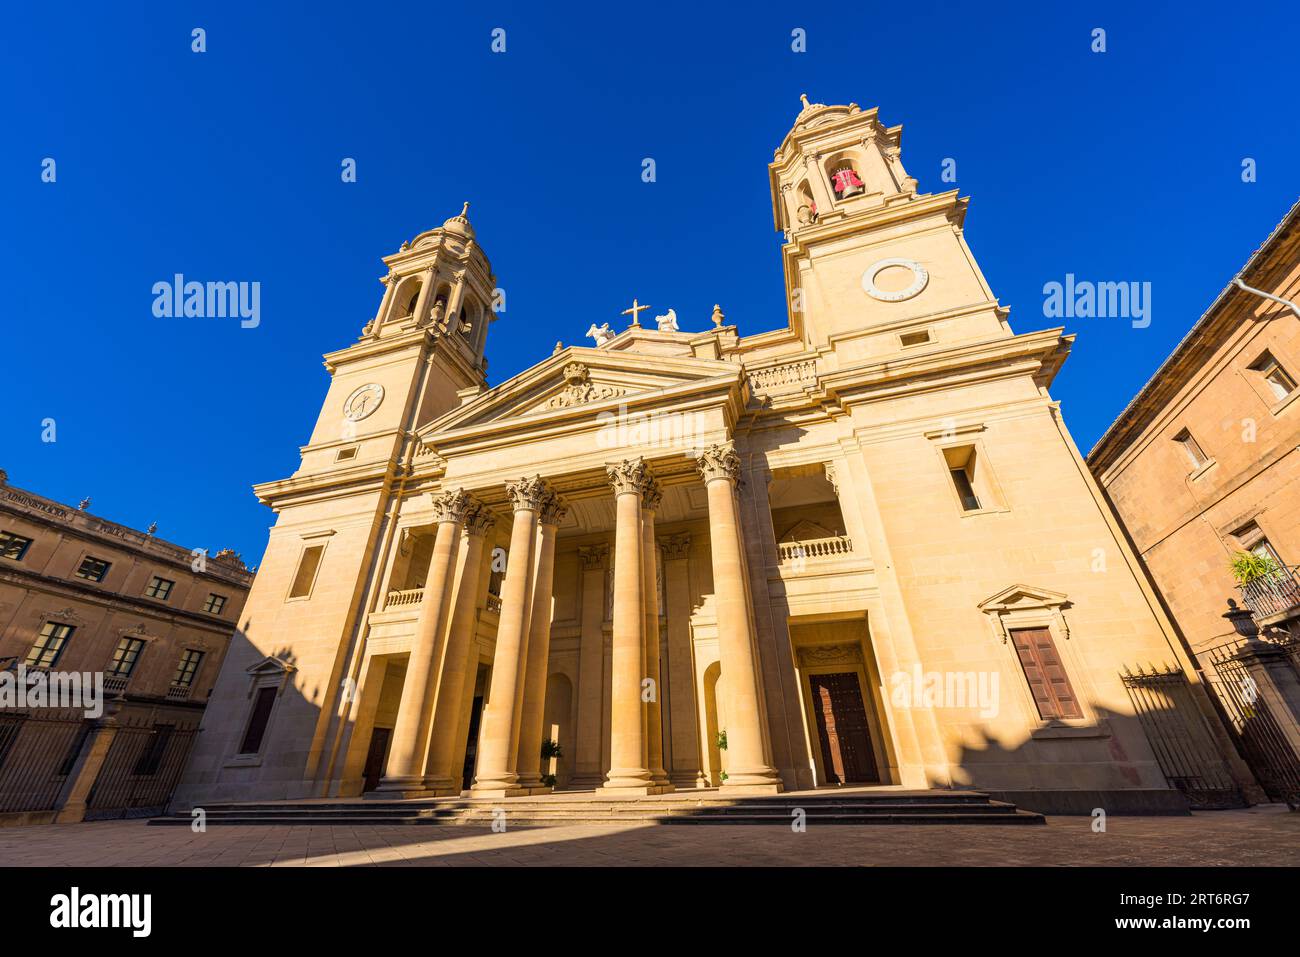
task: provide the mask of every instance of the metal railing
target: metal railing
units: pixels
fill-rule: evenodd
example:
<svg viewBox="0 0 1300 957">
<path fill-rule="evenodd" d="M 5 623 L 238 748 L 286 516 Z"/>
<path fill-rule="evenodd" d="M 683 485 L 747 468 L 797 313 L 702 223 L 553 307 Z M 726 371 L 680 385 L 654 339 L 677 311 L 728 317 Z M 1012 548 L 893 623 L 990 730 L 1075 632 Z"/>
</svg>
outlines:
<svg viewBox="0 0 1300 957">
<path fill-rule="evenodd" d="M 394 608 L 419 604 L 423 598 L 424 588 L 415 588 L 414 589 L 394 590 L 389 592 L 386 598 L 384 609 L 386 610 Z"/>
<path fill-rule="evenodd" d="M 0 812 L 53 810 L 90 725 L 79 715 L 52 711 L 13 712 L 0 713 Z"/>
<path fill-rule="evenodd" d="M 115 735 L 106 758 L 87 799 L 86 820 L 151 816 L 163 813 L 183 771 L 197 727 L 149 724 L 136 718 L 122 722 Z"/>
<path fill-rule="evenodd" d="M 486 609 L 491 612 L 500 613 L 502 606 L 502 600 L 499 596 L 489 593 L 486 602 Z"/>
<path fill-rule="evenodd" d="M 853 553 L 852 541 L 846 536 L 841 535 L 832 537 L 802 541 L 780 542 L 778 546 L 781 563 L 805 560 L 817 560 L 843 557 Z"/>
<path fill-rule="evenodd" d="M 1246 605 L 1257 618 L 1265 618 L 1295 610 L 1300 614 L 1300 578 L 1297 574 L 1300 570 L 1300 566 L 1283 566 L 1266 575 L 1240 586 L 1239 590 Z"/>
</svg>

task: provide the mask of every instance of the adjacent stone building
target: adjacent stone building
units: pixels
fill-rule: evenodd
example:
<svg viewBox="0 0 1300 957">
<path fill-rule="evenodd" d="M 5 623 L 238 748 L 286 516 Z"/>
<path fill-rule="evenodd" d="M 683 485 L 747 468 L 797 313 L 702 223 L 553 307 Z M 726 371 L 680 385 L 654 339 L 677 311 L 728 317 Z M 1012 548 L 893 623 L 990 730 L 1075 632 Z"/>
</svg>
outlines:
<svg viewBox="0 0 1300 957">
<path fill-rule="evenodd" d="M 465 211 L 388 255 L 382 303 L 355 343 L 324 357 L 332 382 L 296 473 L 255 490 L 279 515 L 177 801 L 461 794 L 501 799 L 557 787 L 626 796 L 715 787 L 736 795 L 851 784 L 985 788 L 1043 810 L 1186 806 L 1174 785 L 1187 777 L 1153 750 L 1129 672 L 1153 668 L 1176 683 L 1161 706 L 1175 711 L 1205 773 L 1226 779 L 1206 697 L 1175 633 L 1048 393 L 1073 340 L 1060 329 L 1016 335 L 974 260 L 962 227 L 968 201 L 955 193 L 921 194 L 900 161 L 901 127 L 884 125 L 876 111 L 806 101 L 768 168 L 787 296 L 785 321 L 772 331 L 744 334 L 742 325 L 772 327 L 771 317 L 650 313 L 633 299 L 626 329 L 611 330 L 594 303 L 581 319 L 595 345 L 568 345 L 497 386 L 487 387 L 485 351 L 498 283 Z"/>
<path fill-rule="evenodd" d="M 7 474 L 0 470 L 0 803 L 0 824 L 11 816 L 23 822 L 49 819 L 61 811 L 63 820 L 78 819 L 88 806 L 110 812 L 162 807 L 179 777 L 208 694 L 215 681 L 253 578 L 238 556 L 229 550 L 209 557 L 202 549 L 193 551 L 91 514 L 88 500 L 73 508 L 9 484 Z M 59 707 L 53 699 L 31 706 L 28 694 L 14 695 L 19 682 L 25 688 L 53 673 L 102 676 L 102 713 L 86 718 L 84 709 Z M 84 776 L 80 793 L 72 794 L 78 775 Z M 91 794 L 100 767 L 107 769 Z"/>
<path fill-rule="evenodd" d="M 1273 798 L 1300 803 L 1300 481 L 1300 261 L 1300 206 L 1297 202 L 1090 451 L 1087 462 L 1121 518 L 1184 637 L 1220 695 L 1226 717 L 1257 777 Z M 1248 554 L 1262 561 L 1265 572 L 1242 582 L 1233 574 L 1232 561 Z M 1231 615 L 1229 603 L 1251 615 Z"/>
</svg>

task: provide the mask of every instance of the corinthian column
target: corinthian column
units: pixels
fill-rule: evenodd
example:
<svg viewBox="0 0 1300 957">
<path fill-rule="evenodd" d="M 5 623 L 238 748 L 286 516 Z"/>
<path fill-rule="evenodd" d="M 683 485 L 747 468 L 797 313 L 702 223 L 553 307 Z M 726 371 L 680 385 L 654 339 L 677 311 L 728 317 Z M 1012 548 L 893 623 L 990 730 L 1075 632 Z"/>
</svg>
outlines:
<svg viewBox="0 0 1300 957">
<path fill-rule="evenodd" d="M 659 595 L 657 576 L 658 564 L 656 560 L 655 514 L 662 499 L 662 492 L 657 483 L 652 482 L 643 497 L 641 514 L 643 587 L 645 674 L 652 682 L 650 699 L 645 703 L 647 766 L 654 784 L 665 791 L 672 791 L 673 787 L 663 766 L 662 677 L 658 603 Z"/>
<path fill-rule="evenodd" d="M 478 652 L 474 639 L 482 562 L 486 535 L 495 526 L 495 518 L 490 510 L 476 503 L 468 510 L 465 521 L 466 541 L 454 600 L 444 661 L 434 713 L 424 785 L 434 796 L 460 794 L 462 769 L 454 765 L 462 743 L 457 739 L 467 683 L 466 676 L 472 669 L 476 672 Z"/>
<path fill-rule="evenodd" d="M 559 497 L 551 493 L 541 508 L 536 577 L 534 585 L 517 766 L 520 786 L 534 791 L 551 790 L 542 783 L 540 747 L 542 742 L 552 615 L 555 541 L 558 523 L 568 511 Z"/>
<path fill-rule="evenodd" d="M 743 574 L 741 534 L 736 503 L 739 460 L 731 446 L 712 446 L 698 457 L 697 466 L 706 484 L 721 673 L 727 723 L 728 767 L 723 789 L 774 793 L 782 790 L 779 777 L 767 761 L 764 744 L 753 633 Z"/>
<path fill-rule="evenodd" d="M 461 526 L 472 500 L 462 489 L 432 495 L 432 501 L 437 528 L 434 545 L 420 606 L 385 774 L 376 791 L 387 795 L 422 792 L 424 767 L 437 683 L 440 647 L 448 616 L 452 579 L 452 565 L 461 532 Z"/>
<path fill-rule="evenodd" d="M 606 469 L 616 496 L 616 523 L 614 573 L 613 631 L 611 690 L 611 765 L 603 790 L 626 794 L 648 794 L 657 792 L 645 763 L 644 711 L 641 697 L 643 670 L 644 623 L 641 526 L 642 497 L 652 479 L 643 460 L 638 458 Z"/>
<path fill-rule="evenodd" d="M 488 700 L 484 711 L 476 777 L 472 789 L 476 795 L 487 797 L 507 797 L 527 793 L 526 789 L 519 788 L 514 765 L 520 726 L 520 702 L 532 598 L 538 516 L 549 490 L 539 475 L 506 485 L 514 507 L 514 513 L 506 575 L 502 590 L 499 623 Z"/>
</svg>

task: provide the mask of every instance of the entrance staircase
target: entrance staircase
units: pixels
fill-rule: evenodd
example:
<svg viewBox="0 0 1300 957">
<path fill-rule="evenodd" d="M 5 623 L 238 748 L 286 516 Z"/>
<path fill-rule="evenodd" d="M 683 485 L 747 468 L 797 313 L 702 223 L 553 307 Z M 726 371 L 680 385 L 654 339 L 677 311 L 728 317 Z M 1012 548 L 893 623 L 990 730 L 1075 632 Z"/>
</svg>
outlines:
<svg viewBox="0 0 1300 957">
<path fill-rule="evenodd" d="M 801 809 L 808 825 L 1033 825 L 1045 823 L 1042 815 L 1021 809 L 977 791 L 866 789 L 836 791 L 801 792 L 759 797 L 724 796 L 715 791 L 685 791 L 661 796 L 622 798 L 601 796 L 594 792 L 562 792 L 546 795 L 495 800 L 464 797 L 391 801 L 364 799 L 333 799 L 256 803 L 209 804 L 204 807 L 207 825 L 448 825 L 491 826 L 503 810 L 508 826 L 615 825 L 621 824 L 722 825 L 729 824 L 790 826 Z M 152 819 L 150 825 L 191 825 L 191 815 L 180 813 Z"/>
</svg>

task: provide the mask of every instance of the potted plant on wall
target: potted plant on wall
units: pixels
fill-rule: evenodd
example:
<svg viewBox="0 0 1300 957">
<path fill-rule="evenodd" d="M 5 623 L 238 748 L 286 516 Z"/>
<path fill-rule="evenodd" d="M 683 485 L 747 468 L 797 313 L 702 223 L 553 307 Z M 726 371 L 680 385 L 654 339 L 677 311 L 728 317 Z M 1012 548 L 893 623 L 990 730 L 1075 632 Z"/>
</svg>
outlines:
<svg viewBox="0 0 1300 957">
<path fill-rule="evenodd" d="M 716 744 L 720 752 L 725 752 L 727 749 L 727 733 L 724 728 L 717 733 Z M 726 770 L 720 770 L 720 780 L 725 782 L 728 777 Z"/>
<path fill-rule="evenodd" d="M 1231 571 L 1238 585 L 1244 586 L 1260 580 L 1273 578 L 1281 568 L 1271 556 L 1244 551 L 1239 551 L 1232 556 L 1229 563 Z"/>
</svg>

